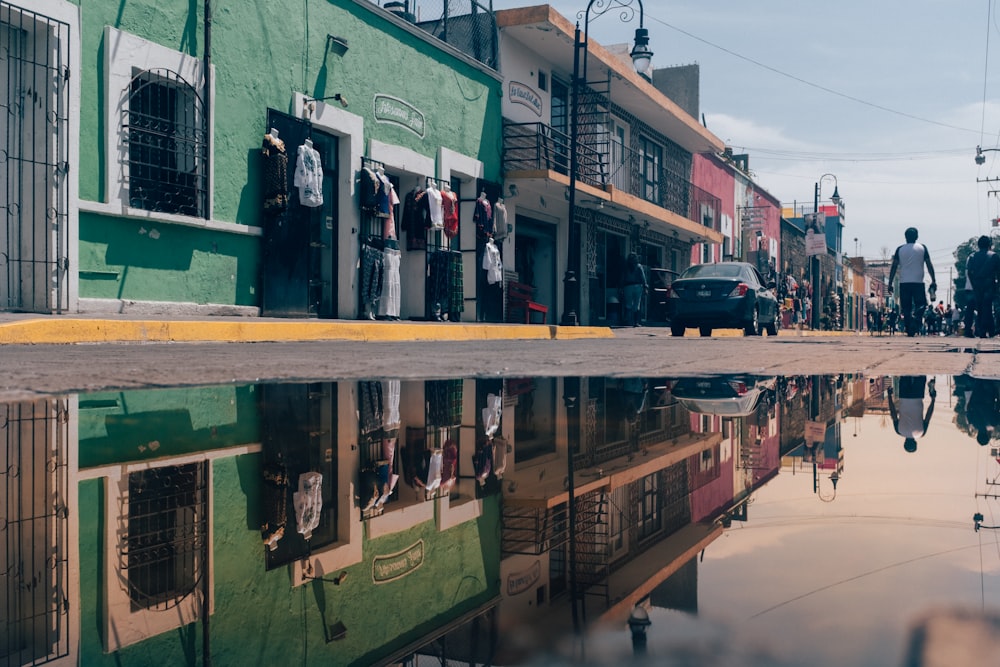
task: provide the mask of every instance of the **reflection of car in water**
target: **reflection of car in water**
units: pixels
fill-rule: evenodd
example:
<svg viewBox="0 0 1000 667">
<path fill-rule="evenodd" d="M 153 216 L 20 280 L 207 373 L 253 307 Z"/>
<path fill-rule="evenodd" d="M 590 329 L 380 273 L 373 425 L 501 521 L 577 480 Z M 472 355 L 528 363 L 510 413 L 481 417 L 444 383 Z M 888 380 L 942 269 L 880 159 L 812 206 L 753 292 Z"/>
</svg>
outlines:
<svg viewBox="0 0 1000 667">
<path fill-rule="evenodd" d="M 682 378 L 676 381 L 672 388 L 673 397 L 691 412 L 702 414 L 711 414 L 726 417 L 740 417 L 754 414 L 763 399 L 773 393 L 776 385 L 776 377 L 759 378 L 740 376 Z"/>
</svg>

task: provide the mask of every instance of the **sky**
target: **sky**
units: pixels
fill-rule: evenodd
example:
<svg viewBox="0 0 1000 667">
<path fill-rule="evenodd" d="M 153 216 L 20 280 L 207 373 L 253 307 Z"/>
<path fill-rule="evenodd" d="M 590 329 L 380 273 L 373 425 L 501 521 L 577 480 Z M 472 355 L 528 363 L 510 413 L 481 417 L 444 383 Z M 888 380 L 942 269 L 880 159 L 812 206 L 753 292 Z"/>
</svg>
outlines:
<svg viewBox="0 0 1000 667">
<path fill-rule="evenodd" d="M 747 153 L 754 180 L 783 203 L 811 206 L 817 181 L 825 204 L 836 186 L 845 204 L 843 251 L 873 259 L 891 256 L 906 227 L 915 226 L 930 253 L 942 287 L 955 261 L 952 253 L 959 244 L 990 231 L 1000 213 L 1000 182 L 978 182 L 1000 178 L 1000 152 L 985 152 L 985 165 L 975 165 L 976 147 L 1000 149 L 1000 22 L 998 0 L 842 0 L 836 3 L 806 3 L 799 0 L 711 0 L 645 0 L 644 23 L 649 32 L 654 67 L 697 64 L 700 70 L 700 110 L 710 131 L 739 153 Z M 626 24 L 614 9 L 597 17 L 598 0 L 590 14 L 590 37 L 603 45 L 631 42 L 639 17 Z M 548 2 L 571 21 L 587 6 L 585 0 Z M 493 0 L 494 10 L 540 4 L 522 0 Z"/>
</svg>

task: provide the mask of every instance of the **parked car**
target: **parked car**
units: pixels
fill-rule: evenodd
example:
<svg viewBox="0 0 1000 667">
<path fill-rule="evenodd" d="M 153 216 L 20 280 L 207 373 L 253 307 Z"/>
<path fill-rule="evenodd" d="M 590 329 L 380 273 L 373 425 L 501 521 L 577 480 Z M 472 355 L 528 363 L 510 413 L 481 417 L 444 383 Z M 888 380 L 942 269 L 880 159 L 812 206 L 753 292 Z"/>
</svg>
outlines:
<svg viewBox="0 0 1000 667">
<path fill-rule="evenodd" d="M 747 336 L 760 335 L 762 327 L 769 335 L 776 336 L 780 311 L 775 292 L 776 285 L 773 281 L 766 284 L 758 270 L 751 264 L 743 262 L 722 262 L 718 263 L 694 265 L 685 270 L 671 285 L 669 303 L 671 334 L 682 337 L 687 327 L 697 327 L 702 336 L 710 336 L 713 328 L 742 328 Z"/>
</svg>

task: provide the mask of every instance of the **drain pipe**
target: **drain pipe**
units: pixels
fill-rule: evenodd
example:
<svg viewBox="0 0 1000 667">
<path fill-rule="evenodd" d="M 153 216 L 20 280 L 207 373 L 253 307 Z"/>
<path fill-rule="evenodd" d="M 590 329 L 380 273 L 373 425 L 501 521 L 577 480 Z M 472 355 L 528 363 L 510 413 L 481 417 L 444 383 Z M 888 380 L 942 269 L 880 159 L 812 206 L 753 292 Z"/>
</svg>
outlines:
<svg viewBox="0 0 1000 667">
<path fill-rule="evenodd" d="M 207 513 L 203 538 L 204 546 L 202 551 L 203 589 L 201 614 L 202 624 L 202 662 L 205 667 L 211 667 L 212 663 L 210 633 L 211 592 L 213 583 L 211 577 L 211 554 L 212 518 L 210 510 L 212 490 L 210 484 L 212 477 L 206 469 L 205 504 Z M 204 102 L 206 135 L 206 153 L 209 157 L 206 167 L 206 191 L 214 185 L 210 176 L 212 169 L 212 157 L 211 152 L 213 129 L 211 121 L 211 51 L 212 11 L 211 0 L 204 0 L 204 25 L 203 29 L 204 55 L 203 59 L 205 90 Z M 208 207 L 208 203 L 212 200 L 210 190 L 206 203 L 206 218 L 211 218 L 213 214 Z M 211 462 L 206 462 L 206 466 L 211 466 Z"/>
<path fill-rule="evenodd" d="M 206 162 L 207 171 L 205 175 L 207 195 L 205 205 L 206 218 L 211 218 L 213 213 L 209 208 L 209 203 L 212 199 L 210 189 L 214 185 L 211 178 L 212 168 L 212 157 L 210 152 L 214 130 L 211 121 L 212 116 L 211 85 L 211 46 L 212 24 L 212 9 L 211 0 L 204 0 L 204 34 L 203 38 L 204 46 L 204 56 L 203 60 L 205 88 L 204 101 L 206 136 L 206 152 L 209 158 Z"/>
</svg>

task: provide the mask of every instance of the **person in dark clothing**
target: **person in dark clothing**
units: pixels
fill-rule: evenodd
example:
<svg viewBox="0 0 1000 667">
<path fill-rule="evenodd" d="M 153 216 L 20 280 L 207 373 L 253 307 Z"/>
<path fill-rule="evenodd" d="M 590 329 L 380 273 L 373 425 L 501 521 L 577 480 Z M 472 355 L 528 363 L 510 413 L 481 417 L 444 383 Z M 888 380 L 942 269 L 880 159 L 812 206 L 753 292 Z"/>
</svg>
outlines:
<svg viewBox="0 0 1000 667">
<path fill-rule="evenodd" d="M 644 267 L 640 264 L 638 255 L 633 252 L 628 256 L 622 277 L 623 305 L 623 324 L 635 327 L 639 326 L 639 315 L 643 296 L 648 292 L 648 284 Z"/>
<path fill-rule="evenodd" d="M 969 256 L 966 266 L 966 273 L 972 288 L 972 299 L 971 306 L 976 310 L 975 329 L 975 336 L 982 338 L 996 336 L 996 321 L 994 313 L 994 301 L 997 295 L 998 283 L 1000 283 L 1000 257 L 990 249 L 992 244 L 990 237 L 983 235 L 977 241 L 978 251 Z"/>
</svg>

